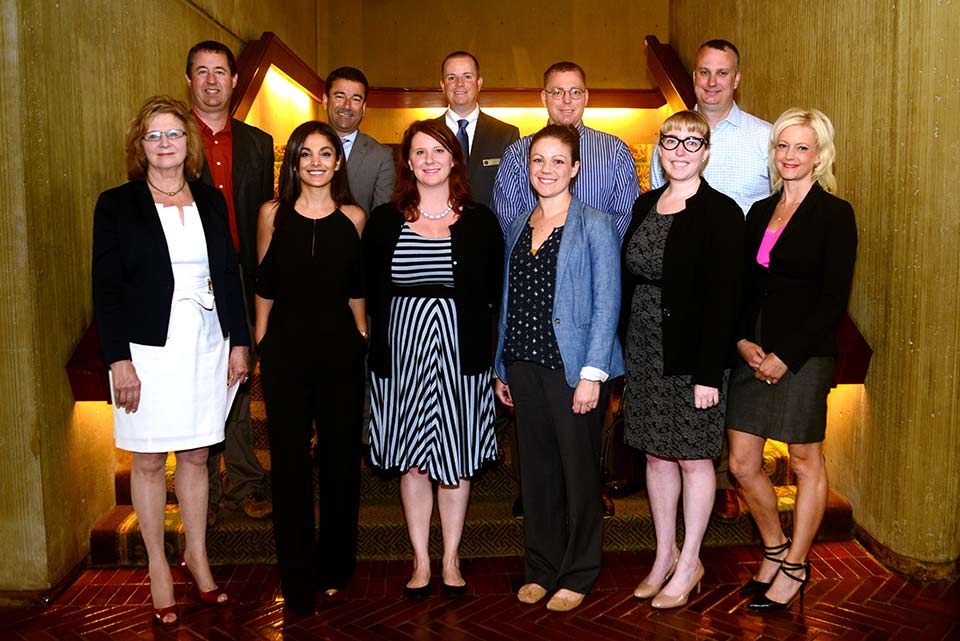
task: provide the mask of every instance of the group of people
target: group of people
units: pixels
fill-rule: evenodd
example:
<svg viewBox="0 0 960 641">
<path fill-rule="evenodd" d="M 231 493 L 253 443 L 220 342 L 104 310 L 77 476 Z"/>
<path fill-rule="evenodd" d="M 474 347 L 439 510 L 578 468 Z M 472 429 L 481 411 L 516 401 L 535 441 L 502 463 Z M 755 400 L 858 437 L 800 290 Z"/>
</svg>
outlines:
<svg viewBox="0 0 960 641">
<path fill-rule="evenodd" d="M 334 594 L 347 585 L 355 567 L 366 366 L 370 374 L 370 459 L 376 467 L 395 472 L 414 558 L 406 598 L 431 594 L 430 525 L 436 499 L 443 533 L 442 591 L 451 598 L 467 591 L 458 556 L 473 475 L 497 455 L 495 398 L 515 413 L 525 534 L 525 580 L 517 599 L 563 612 L 579 606 L 598 578 L 602 559 L 601 426 L 611 380 L 626 374 L 626 442 L 647 452 L 647 486 L 657 539 L 656 561 L 633 593 L 658 608 L 681 607 L 705 574 L 698 552 L 718 495 L 714 464 L 729 439 L 729 464 L 763 538 L 764 563 L 742 590 L 756 610 L 785 609 L 810 578 L 808 553 L 826 505 L 827 479 L 821 450 L 833 367 L 835 328 L 847 304 L 857 246 L 851 206 L 835 196 L 833 127 L 819 110 L 788 109 L 772 127 L 736 107 L 740 55 L 731 43 L 715 39 L 700 46 L 693 75 L 698 110 L 677 112 L 662 124 L 651 171 L 652 190 L 641 195 L 632 156 L 622 140 L 582 124 L 589 97 L 584 69 L 568 61 L 549 66 L 542 81 L 548 125 L 530 137 L 479 110 L 480 64 L 468 51 L 453 52 L 441 63 L 441 83 L 449 108 L 440 118 L 415 122 L 405 131 L 396 164 L 391 150 L 360 131 L 368 82 L 360 70 L 343 66 L 329 74 L 323 99 L 329 122 L 310 121 L 295 128 L 286 146 L 276 198 L 264 195 L 250 217 L 252 156 L 271 142 L 265 133 L 228 118 L 236 71 L 230 49 L 211 40 L 194 46 L 186 64 L 193 108 L 169 97 L 151 97 L 129 124 L 126 140 L 129 183 L 102 193 L 94 216 L 93 303 L 104 357 L 110 367 L 117 445 L 133 452 L 132 495 L 148 555 L 155 623 L 174 626 L 179 618 L 163 544 L 164 462 L 170 450 L 177 456 L 176 488 L 187 541 L 180 565 L 206 603 L 230 603 L 212 578 L 205 550 L 205 521 L 211 521 L 207 449 L 223 441 L 226 418 L 249 413 L 249 399 L 239 398 L 258 353 L 270 438 L 273 505 L 248 488 L 245 510 L 272 513 L 285 606 L 303 615 L 315 611 L 317 593 Z M 760 468 L 766 438 L 787 441 L 798 484 L 793 539 L 781 531 L 774 489 Z M 226 426 L 228 489 L 244 486 L 231 476 L 230 438 L 233 422 Z M 675 542 L 680 497 L 685 531 L 681 550 Z M 319 530 L 315 518 L 314 463 L 319 471 Z"/>
</svg>

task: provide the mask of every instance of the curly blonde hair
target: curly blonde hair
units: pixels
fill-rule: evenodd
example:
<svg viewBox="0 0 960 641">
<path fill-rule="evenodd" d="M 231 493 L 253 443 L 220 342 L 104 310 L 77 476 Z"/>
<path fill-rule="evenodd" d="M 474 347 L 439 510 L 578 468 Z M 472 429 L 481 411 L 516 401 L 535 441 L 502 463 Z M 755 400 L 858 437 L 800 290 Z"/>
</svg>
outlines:
<svg viewBox="0 0 960 641">
<path fill-rule="evenodd" d="M 813 180 L 820 183 L 824 190 L 830 193 L 836 193 L 837 181 L 833 173 L 833 166 L 836 154 L 833 125 L 829 118 L 819 110 L 798 108 L 794 107 L 787 110 L 781 114 L 772 127 L 769 145 L 769 167 L 773 191 L 777 192 L 782 188 L 783 180 L 775 164 L 775 149 L 780 134 L 788 127 L 797 125 L 809 127 L 815 134 L 818 156 L 818 163 L 813 170 Z"/>
</svg>

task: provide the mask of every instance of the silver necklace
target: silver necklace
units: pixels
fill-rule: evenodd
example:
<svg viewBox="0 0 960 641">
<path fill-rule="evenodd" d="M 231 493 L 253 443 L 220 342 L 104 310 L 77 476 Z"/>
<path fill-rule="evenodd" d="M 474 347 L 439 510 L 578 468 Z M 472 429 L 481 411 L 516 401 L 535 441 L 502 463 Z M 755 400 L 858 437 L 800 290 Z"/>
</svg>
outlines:
<svg viewBox="0 0 960 641">
<path fill-rule="evenodd" d="M 448 205 L 444 211 L 439 214 L 433 215 L 428 213 L 418 206 L 418 210 L 421 215 L 427 219 L 432 220 L 439 220 L 443 218 L 449 214 L 452 209 L 452 205 Z"/>
<path fill-rule="evenodd" d="M 176 195 L 182 191 L 186 184 L 184 180 L 178 189 L 174 191 L 166 191 L 159 188 L 155 185 L 147 178 L 148 185 L 157 191 L 168 196 L 168 197 L 172 197 Z"/>
</svg>

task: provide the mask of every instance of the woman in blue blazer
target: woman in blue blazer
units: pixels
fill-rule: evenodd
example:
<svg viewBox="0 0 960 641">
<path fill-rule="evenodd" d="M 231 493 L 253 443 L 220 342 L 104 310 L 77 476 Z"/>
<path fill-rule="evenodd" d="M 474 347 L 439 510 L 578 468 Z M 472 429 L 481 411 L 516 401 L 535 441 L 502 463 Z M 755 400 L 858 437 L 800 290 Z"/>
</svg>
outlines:
<svg viewBox="0 0 960 641">
<path fill-rule="evenodd" d="M 556 590 L 546 607 L 554 611 L 568 611 L 578 606 L 599 575 L 602 552 L 602 505 L 596 493 L 600 486 L 601 398 L 606 396 L 606 380 L 623 374 L 624 366 L 617 333 L 620 291 L 619 239 L 611 217 L 580 202 L 569 191 L 579 169 L 579 134 L 572 127 L 549 125 L 533 136 L 529 159 L 530 182 L 539 199 L 537 206 L 507 229 L 504 287 L 499 325 L 495 388 L 498 398 L 516 412 L 521 476 L 521 490 L 525 513 L 525 584 L 519 589 L 518 600 L 531 605 Z"/>
</svg>

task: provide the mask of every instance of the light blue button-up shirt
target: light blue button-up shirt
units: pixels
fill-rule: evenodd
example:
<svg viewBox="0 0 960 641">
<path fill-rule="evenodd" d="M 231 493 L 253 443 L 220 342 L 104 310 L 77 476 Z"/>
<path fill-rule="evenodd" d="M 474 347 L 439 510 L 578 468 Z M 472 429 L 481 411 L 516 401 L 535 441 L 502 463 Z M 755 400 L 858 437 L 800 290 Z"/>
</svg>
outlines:
<svg viewBox="0 0 960 641">
<path fill-rule="evenodd" d="M 746 215 L 753 203 L 770 195 L 771 189 L 768 162 L 769 141 L 772 128 L 771 124 L 741 110 L 735 102 L 728 116 L 711 131 L 710 157 L 703 174 L 710 185 L 719 191 L 734 199 Z M 652 190 L 658 188 L 666 182 L 659 159 L 659 145 L 655 145 L 650 167 L 650 182 Z"/>
<path fill-rule="evenodd" d="M 589 128 L 581 124 L 577 127 L 580 134 L 580 169 L 572 190 L 573 194 L 584 203 L 611 216 L 614 220 L 618 235 L 622 239 L 630 222 L 633 204 L 639 194 L 639 184 L 634 160 L 626 144 L 616 136 Z M 505 234 L 513 220 L 533 209 L 538 201 L 529 181 L 528 158 L 533 135 L 528 135 L 515 142 L 505 150 L 498 171 L 492 195 L 492 207 Z"/>
</svg>

